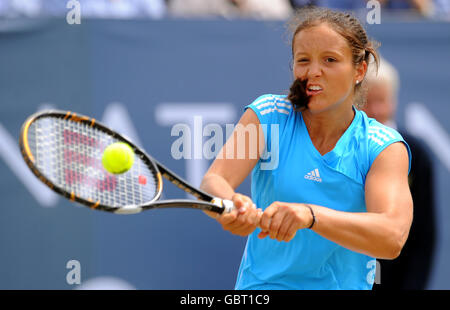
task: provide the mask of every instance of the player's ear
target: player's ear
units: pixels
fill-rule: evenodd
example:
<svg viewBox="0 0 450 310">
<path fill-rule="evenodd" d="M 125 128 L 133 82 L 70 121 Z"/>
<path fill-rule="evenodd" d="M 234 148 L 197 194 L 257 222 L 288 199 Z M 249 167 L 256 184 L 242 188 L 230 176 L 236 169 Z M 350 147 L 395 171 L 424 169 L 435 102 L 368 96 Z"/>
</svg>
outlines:
<svg viewBox="0 0 450 310">
<path fill-rule="evenodd" d="M 355 77 L 355 84 L 359 84 L 364 78 L 366 74 L 368 66 L 367 67 L 367 63 L 364 59 L 361 63 L 357 64 L 356 68 Z"/>
</svg>

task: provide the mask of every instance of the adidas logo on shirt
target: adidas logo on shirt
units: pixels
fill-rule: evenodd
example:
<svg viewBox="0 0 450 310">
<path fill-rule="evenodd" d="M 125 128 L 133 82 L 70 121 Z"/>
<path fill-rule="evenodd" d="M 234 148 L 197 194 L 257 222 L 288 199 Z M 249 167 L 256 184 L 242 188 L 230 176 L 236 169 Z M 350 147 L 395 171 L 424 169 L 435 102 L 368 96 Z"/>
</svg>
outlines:
<svg viewBox="0 0 450 310">
<path fill-rule="evenodd" d="M 318 182 L 322 182 L 322 179 L 320 177 L 319 170 L 317 169 L 314 170 L 306 174 L 304 177 L 306 179 L 312 180 Z"/>
</svg>

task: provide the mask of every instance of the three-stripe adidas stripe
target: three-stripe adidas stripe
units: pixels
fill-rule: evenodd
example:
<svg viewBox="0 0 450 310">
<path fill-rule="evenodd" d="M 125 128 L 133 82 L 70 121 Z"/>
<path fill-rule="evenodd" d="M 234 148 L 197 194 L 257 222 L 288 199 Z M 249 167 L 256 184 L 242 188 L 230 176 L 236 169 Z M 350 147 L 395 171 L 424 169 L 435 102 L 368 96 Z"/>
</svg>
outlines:
<svg viewBox="0 0 450 310">
<path fill-rule="evenodd" d="M 368 134 L 368 139 L 373 141 L 379 145 L 381 146 L 392 139 L 395 139 L 395 136 L 390 132 L 386 129 L 378 126 L 369 126 Z"/>
</svg>

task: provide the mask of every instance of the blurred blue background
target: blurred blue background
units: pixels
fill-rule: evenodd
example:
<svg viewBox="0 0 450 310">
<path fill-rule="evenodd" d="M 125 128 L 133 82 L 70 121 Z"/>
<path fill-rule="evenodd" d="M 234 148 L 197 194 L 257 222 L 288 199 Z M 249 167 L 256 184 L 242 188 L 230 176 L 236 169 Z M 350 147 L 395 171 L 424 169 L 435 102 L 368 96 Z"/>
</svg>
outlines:
<svg viewBox="0 0 450 310">
<path fill-rule="evenodd" d="M 114 277 L 137 289 L 233 289 L 246 238 L 229 235 L 212 219 L 195 210 L 157 210 L 134 215 L 122 216 L 75 207 L 64 199 L 58 197 L 39 184 L 25 166 L 17 145 L 21 125 L 28 116 L 42 108 L 55 108 L 74 111 L 94 117 L 129 136 L 160 161 L 196 185 L 211 161 L 206 159 L 190 160 L 175 160 L 171 154 L 171 146 L 177 137 L 170 135 L 174 124 L 185 123 L 191 126 L 196 115 L 203 115 L 203 127 L 209 123 L 235 124 L 243 112 L 243 107 L 263 93 L 286 93 L 291 82 L 289 37 L 283 21 L 260 20 L 108 19 L 83 19 L 81 24 L 69 25 L 65 18 L 18 18 L 0 20 L 0 285 L 0 289 L 73 289 L 66 281 L 68 260 L 80 261 L 82 283 L 101 277 Z M 433 122 L 426 134 L 438 138 L 429 140 L 442 142 L 438 149 L 430 146 L 435 168 L 438 233 L 437 247 L 428 289 L 450 289 L 450 268 L 447 263 L 450 258 L 450 207 L 448 145 L 450 106 L 450 23 L 416 19 L 386 22 L 367 26 L 370 35 L 382 44 L 379 52 L 400 71 L 401 84 L 399 100 L 398 122 L 401 126 L 414 129 L 414 125 L 408 123 L 408 115 L 419 118 L 417 106 L 428 113 Z M 165 198 L 184 198 L 185 194 L 168 183 L 165 188 Z M 237 190 L 250 195 L 250 182 L 248 178 Z"/>
</svg>

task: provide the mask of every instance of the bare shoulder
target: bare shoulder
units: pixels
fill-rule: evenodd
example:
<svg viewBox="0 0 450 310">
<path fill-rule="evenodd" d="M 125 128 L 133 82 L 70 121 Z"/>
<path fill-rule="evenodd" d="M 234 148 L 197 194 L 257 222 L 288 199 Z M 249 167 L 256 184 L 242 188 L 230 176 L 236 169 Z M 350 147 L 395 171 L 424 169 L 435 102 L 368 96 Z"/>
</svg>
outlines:
<svg viewBox="0 0 450 310">
<path fill-rule="evenodd" d="M 381 151 L 374 161 L 370 169 L 369 173 L 373 171 L 379 170 L 400 171 L 405 172 L 407 177 L 409 166 L 409 153 L 406 145 L 403 141 L 399 141 L 391 144 Z"/>
<path fill-rule="evenodd" d="M 245 125 L 249 124 L 253 124 L 257 125 L 260 124 L 260 121 L 256 113 L 250 108 L 249 108 L 245 110 L 245 111 L 242 115 L 240 120 L 239 121 L 240 124 Z"/>
</svg>

